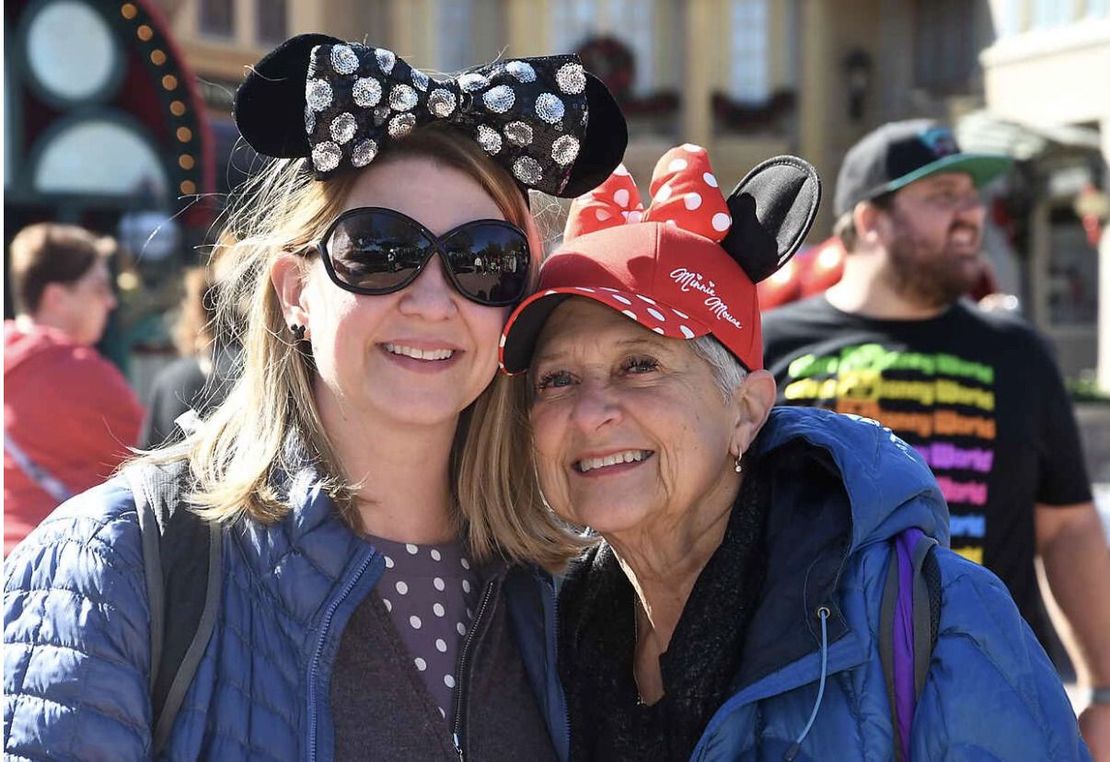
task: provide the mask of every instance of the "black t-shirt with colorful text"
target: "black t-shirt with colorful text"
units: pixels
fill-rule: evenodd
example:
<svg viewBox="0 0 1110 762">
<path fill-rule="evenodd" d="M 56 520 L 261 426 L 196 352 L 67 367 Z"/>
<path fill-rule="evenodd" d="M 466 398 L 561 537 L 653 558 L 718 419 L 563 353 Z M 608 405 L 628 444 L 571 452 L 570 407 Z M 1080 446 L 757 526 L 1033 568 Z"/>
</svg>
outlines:
<svg viewBox="0 0 1110 762">
<path fill-rule="evenodd" d="M 1042 338 L 1028 325 L 1013 316 L 983 312 L 970 303 L 958 303 L 940 315 L 926 320 L 875 320 L 837 310 L 822 295 L 774 310 L 762 316 L 766 367 L 776 378 L 780 404 L 817 406 L 878 420 L 916 448 L 933 470 L 951 511 L 951 548 L 964 556 L 989 568 L 1007 584 L 1020 609 L 1046 647 L 1054 639 L 1040 600 L 1034 564 L 1035 548 L 1034 504 L 1067 505 L 1089 501 L 1091 495 L 1073 410 L 1056 365 Z"/>
</svg>

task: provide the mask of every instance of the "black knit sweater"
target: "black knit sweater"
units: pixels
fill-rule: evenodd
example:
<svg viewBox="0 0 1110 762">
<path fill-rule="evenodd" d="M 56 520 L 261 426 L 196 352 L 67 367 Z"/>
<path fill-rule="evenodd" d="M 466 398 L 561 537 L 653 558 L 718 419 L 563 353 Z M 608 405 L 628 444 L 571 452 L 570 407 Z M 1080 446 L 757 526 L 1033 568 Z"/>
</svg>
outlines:
<svg viewBox="0 0 1110 762">
<path fill-rule="evenodd" d="M 560 673 L 566 691 L 571 728 L 571 760 L 688 760 L 711 716 L 727 697 L 740 664 L 744 638 L 759 595 L 766 564 L 762 543 L 768 507 L 768 487 L 749 464 L 745 478 L 731 512 L 723 540 L 697 579 L 660 665 L 665 695 L 652 706 L 641 703 L 633 672 L 635 645 L 635 592 L 607 543 L 591 551 L 570 569 L 560 592 Z"/>
</svg>

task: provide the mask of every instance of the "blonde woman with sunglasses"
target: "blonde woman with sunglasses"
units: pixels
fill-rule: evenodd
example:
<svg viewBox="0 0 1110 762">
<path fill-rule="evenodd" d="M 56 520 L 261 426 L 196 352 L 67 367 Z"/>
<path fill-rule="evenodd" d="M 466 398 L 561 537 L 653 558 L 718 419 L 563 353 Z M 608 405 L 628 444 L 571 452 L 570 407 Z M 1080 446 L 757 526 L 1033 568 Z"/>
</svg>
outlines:
<svg viewBox="0 0 1110 762">
<path fill-rule="evenodd" d="M 5 753 L 21 758 L 114 759 L 565 759 L 568 746 L 565 710 L 554 667 L 552 585 L 545 571 L 573 553 L 576 541 L 523 491 L 534 488 L 504 470 L 510 387 L 495 378 L 500 332 L 509 310 L 526 295 L 541 250 L 527 203 L 528 189 L 575 197 L 602 180 L 621 158 L 627 133 L 609 92 L 570 56 L 508 61 L 435 80 L 384 49 L 306 34 L 287 41 L 256 65 L 237 94 L 236 121 L 246 141 L 274 161 L 243 195 L 227 224 L 234 285 L 223 296 L 221 321 L 239 328 L 245 357 L 241 377 L 228 399 L 174 449 L 147 455 L 110 481 L 67 502 L 9 557 L 5 590 Z M 172 620 L 183 575 L 166 575 L 163 607 L 152 601 L 135 485 L 136 468 L 170 474 L 174 501 L 202 517 L 219 539 L 217 604 L 206 641 L 190 645 L 191 679 L 166 682 L 153 644 L 172 640 L 156 623 Z"/>
</svg>

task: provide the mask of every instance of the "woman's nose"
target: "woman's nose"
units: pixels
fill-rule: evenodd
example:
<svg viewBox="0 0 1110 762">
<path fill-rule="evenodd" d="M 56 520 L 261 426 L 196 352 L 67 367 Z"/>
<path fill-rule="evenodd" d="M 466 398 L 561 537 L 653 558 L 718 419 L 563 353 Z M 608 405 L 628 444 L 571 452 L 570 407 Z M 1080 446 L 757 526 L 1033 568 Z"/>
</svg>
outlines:
<svg viewBox="0 0 1110 762">
<path fill-rule="evenodd" d="M 595 431 L 607 425 L 618 423 L 623 417 L 619 400 L 613 389 L 606 382 L 587 380 L 580 384 L 575 397 L 572 419 L 576 426 L 585 432 Z"/>
<path fill-rule="evenodd" d="M 403 314 L 423 317 L 430 320 L 439 320 L 446 319 L 457 313 L 458 306 L 456 300 L 459 296 L 443 268 L 443 264 L 439 256 L 433 255 L 417 279 L 404 290 L 398 307 Z"/>
</svg>

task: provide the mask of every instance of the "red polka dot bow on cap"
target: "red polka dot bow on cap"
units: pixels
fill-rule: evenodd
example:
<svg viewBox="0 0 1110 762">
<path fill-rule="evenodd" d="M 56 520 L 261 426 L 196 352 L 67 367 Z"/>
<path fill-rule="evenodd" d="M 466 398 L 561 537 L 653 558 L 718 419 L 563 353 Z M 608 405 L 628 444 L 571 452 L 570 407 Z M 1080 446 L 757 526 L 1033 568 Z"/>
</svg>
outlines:
<svg viewBox="0 0 1110 762">
<path fill-rule="evenodd" d="M 569 240 L 577 236 L 617 225 L 645 222 L 659 222 L 701 235 L 719 243 L 729 231 L 732 219 L 711 167 L 707 151 L 700 146 L 688 143 L 671 149 L 657 162 L 650 185 L 651 203 L 645 211 L 637 186 L 624 164 L 620 165 L 608 179 L 592 191 L 575 199 L 569 214 L 564 239 Z"/>
<path fill-rule="evenodd" d="M 797 250 L 812 225 L 820 199 L 820 181 L 812 165 L 789 155 L 769 159 L 755 168 L 723 199 L 704 148 L 688 144 L 669 150 L 657 164 L 651 184 L 652 202 L 645 210 L 634 182 L 622 165 L 599 187 L 573 202 L 562 244 L 541 265 L 538 290 L 511 314 L 502 335 L 500 365 L 511 374 L 526 370 L 546 319 L 566 298 L 588 298 L 616 311 L 656 334 L 681 341 L 711 335 L 751 371 L 762 367 L 762 342 L 756 284 L 779 269 Z"/>
</svg>

